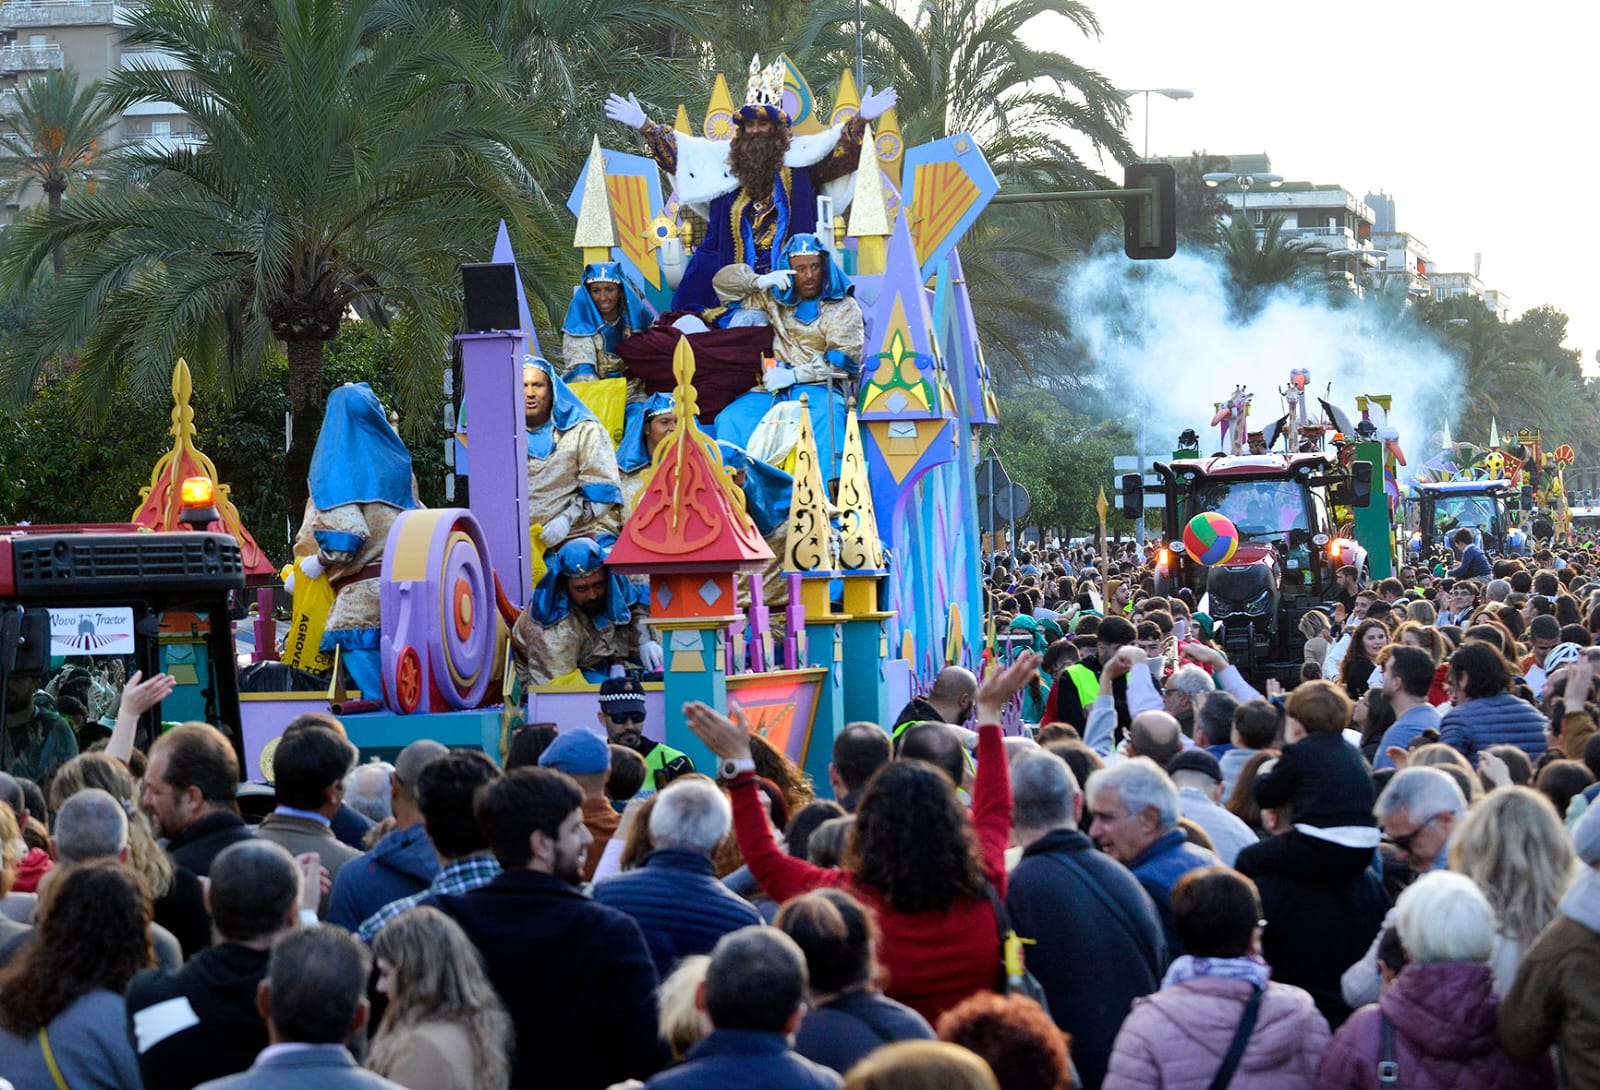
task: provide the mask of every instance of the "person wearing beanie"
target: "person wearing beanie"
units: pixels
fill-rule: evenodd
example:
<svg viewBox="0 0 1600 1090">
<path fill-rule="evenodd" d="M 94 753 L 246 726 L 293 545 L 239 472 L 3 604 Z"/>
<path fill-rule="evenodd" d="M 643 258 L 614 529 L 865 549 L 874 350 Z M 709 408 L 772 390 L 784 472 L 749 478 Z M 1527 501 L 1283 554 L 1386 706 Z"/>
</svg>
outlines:
<svg viewBox="0 0 1600 1090">
<path fill-rule="evenodd" d="M 1259 839 L 1250 827 L 1222 805 L 1223 775 L 1219 760 L 1205 749 L 1193 748 L 1181 752 L 1169 760 L 1166 767 L 1169 776 L 1178 788 L 1181 814 L 1201 827 L 1210 839 L 1214 849 L 1225 866 L 1233 867 L 1241 850 L 1258 843 Z"/>
<path fill-rule="evenodd" d="M 593 839 L 581 871 L 583 882 L 591 881 L 605 846 L 619 828 L 620 817 L 604 791 L 610 772 L 610 746 L 593 730 L 576 728 L 561 733 L 540 756 L 538 766 L 564 772 L 577 782 L 583 792 L 582 819 Z"/>
<path fill-rule="evenodd" d="M 1567 1086 L 1575 1090 L 1600 1087 L 1600 1051 L 1594 1044 L 1600 1037 L 1600 808 L 1590 808 L 1572 829 L 1573 847 L 1586 869 L 1560 902 L 1557 916 L 1529 947 L 1499 1008 L 1499 1028 L 1502 1045 L 1513 1058 L 1531 1062 L 1555 1045 Z"/>
</svg>

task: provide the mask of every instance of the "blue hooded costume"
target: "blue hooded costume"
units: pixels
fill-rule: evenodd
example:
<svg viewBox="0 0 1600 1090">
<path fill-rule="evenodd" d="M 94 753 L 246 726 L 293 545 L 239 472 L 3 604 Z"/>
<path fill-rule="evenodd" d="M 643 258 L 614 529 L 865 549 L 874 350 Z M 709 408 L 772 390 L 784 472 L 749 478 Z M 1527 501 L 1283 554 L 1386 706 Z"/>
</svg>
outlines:
<svg viewBox="0 0 1600 1090">
<path fill-rule="evenodd" d="M 790 474 L 767 463 L 751 458 L 744 449 L 726 441 L 718 440 L 724 466 L 737 472 L 743 470 L 746 476 L 743 488 L 748 511 L 762 536 L 767 538 L 787 522 L 791 505 L 794 479 Z"/>
<path fill-rule="evenodd" d="M 617 353 L 624 338 L 648 329 L 657 315 L 628 281 L 619 262 L 599 262 L 586 265 L 580 283 L 575 289 L 562 326 L 563 378 L 570 382 L 626 376 L 626 368 Z M 588 289 L 591 284 L 617 284 L 621 291 L 620 311 L 615 321 L 607 322 L 602 318 Z"/>
<path fill-rule="evenodd" d="M 379 584 L 380 565 L 391 526 L 401 511 L 417 508 L 410 454 L 391 426 L 379 400 L 366 383 L 342 385 L 330 394 L 308 474 L 310 497 L 306 518 L 296 540 L 296 555 L 306 556 L 313 550 L 337 592 L 319 648 L 327 654 L 339 649 L 341 663 L 364 697 L 376 698 L 381 691 Z"/>
<path fill-rule="evenodd" d="M 827 246 L 816 235 L 802 234 L 790 238 L 777 263 L 778 269 L 791 269 L 794 256 L 818 255 L 824 263 L 825 277 L 819 296 L 803 300 L 794 281 L 765 293 L 753 292 L 744 296 L 731 324 L 743 324 L 742 315 L 762 314 L 774 331 L 774 353 L 784 369 L 778 373 L 794 383 L 771 393 L 772 385 L 755 389 L 735 400 L 716 417 L 715 435 L 747 448 L 761 420 L 775 404 L 808 396 L 807 406 L 825 479 L 836 479 L 846 423 L 847 401 L 859 372 L 865 325 L 860 308 L 853 298 L 853 286 Z M 747 285 L 729 281 L 725 288 L 746 291 Z"/>
<path fill-rule="evenodd" d="M 607 550 L 590 538 L 573 538 L 545 555 L 548 569 L 537 585 L 526 608 L 512 631 L 525 681 L 541 685 L 580 668 L 589 681 L 603 681 L 607 675 L 601 661 L 637 651 L 629 642 L 634 607 L 643 603 L 645 591 L 616 571 L 607 571 L 605 596 L 599 613 L 573 609 L 566 580 L 591 574 L 603 568 Z"/>
<path fill-rule="evenodd" d="M 560 538 L 592 536 L 609 545 L 620 529 L 622 496 L 615 452 L 607 431 L 588 407 L 564 383 L 547 360 L 528 355 L 523 369 L 535 368 L 545 373 L 551 387 L 552 409 L 548 420 L 541 427 L 528 429 L 529 521 L 547 527 L 553 519 L 566 517 L 569 528 Z"/>
</svg>

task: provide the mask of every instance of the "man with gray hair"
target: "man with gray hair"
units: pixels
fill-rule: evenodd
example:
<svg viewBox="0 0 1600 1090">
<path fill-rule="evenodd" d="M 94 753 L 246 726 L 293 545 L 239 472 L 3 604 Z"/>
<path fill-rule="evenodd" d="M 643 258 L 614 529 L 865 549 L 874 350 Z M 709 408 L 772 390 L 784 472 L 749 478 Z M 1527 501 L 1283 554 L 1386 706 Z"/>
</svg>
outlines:
<svg viewBox="0 0 1600 1090">
<path fill-rule="evenodd" d="M 402 749 L 391 772 L 386 776 L 388 800 L 396 825 L 366 853 L 340 869 L 329 896 L 328 922 L 355 932 L 363 921 L 391 903 L 426 890 L 440 870 L 439 858 L 427 835 L 418 801 L 417 786 L 422 769 L 431 761 L 449 752 L 445 746 L 436 741 L 422 738 Z M 352 778 L 375 766 L 367 765 L 359 768 Z"/>
<path fill-rule="evenodd" d="M 1135 999 L 1157 990 L 1168 958 L 1157 907 L 1126 867 L 1099 852 L 1078 826 L 1084 802 L 1071 769 L 1056 754 L 1041 752 L 1021 755 L 1012 767 L 1013 838 L 1024 852 L 1008 881 L 1006 904 L 1018 934 L 1034 942 L 1027 950 L 1028 967 L 1043 986 L 1055 1024 L 1072 1036 L 1074 1058 L 1084 1087 L 1099 1087 L 1119 1028 Z M 1097 982 L 1093 988 L 1084 987 L 1085 979 Z"/>
<path fill-rule="evenodd" d="M 1452 777 L 1434 767 L 1411 767 L 1394 774 L 1373 807 L 1385 843 L 1392 845 L 1395 860 L 1421 873 L 1448 869 L 1448 843 L 1455 827 L 1467 810 L 1467 800 Z M 1345 1002 L 1353 1009 L 1377 1000 L 1380 993 L 1378 947 L 1383 932 L 1395 924 L 1395 914 L 1390 909 L 1362 958 L 1343 971 L 1339 989 Z"/>
<path fill-rule="evenodd" d="M 725 795 L 712 781 L 698 778 L 676 780 L 659 794 L 650 814 L 648 831 L 653 849 L 640 867 L 596 884 L 593 899 L 633 917 L 644 934 L 661 979 L 665 979 L 683 956 L 709 953 L 722 936 L 747 926 L 765 922 L 757 909 L 717 880 L 711 858 L 731 828 L 731 807 Z"/>
<path fill-rule="evenodd" d="M 394 767 L 387 762 L 374 759 L 358 766 L 351 771 L 346 780 L 345 803 L 374 824 L 380 824 L 392 817 L 390 782 Z"/>
<path fill-rule="evenodd" d="M 364 992 L 372 964 L 364 946 L 346 931 L 327 925 L 316 925 L 295 930 L 274 945 L 265 978 L 259 985 L 257 1006 L 266 1023 L 269 1043 L 246 1072 L 202 1084 L 205 1090 L 275 1090 L 297 1084 L 324 1090 L 398 1090 L 398 1084 L 361 1069 L 343 1043 L 364 1029 L 371 1008 Z"/>
<path fill-rule="evenodd" d="M 127 867 L 130 859 L 127 812 L 119 801 L 101 788 L 85 788 L 68 797 L 57 813 L 54 832 L 49 841 L 49 853 L 60 867 L 95 861 L 115 861 Z M 150 923 L 149 930 L 158 965 L 176 971 L 183 963 L 182 945 L 170 931 L 158 924 Z M 6 965 L 28 940 L 31 929 L 0 947 L 0 965 Z M 53 875 L 47 874 L 44 880 L 47 884 Z"/>
<path fill-rule="evenodd" d="M 1147 757 L 1136 757 L 1092 773 L 1086 787 L 1093 820 L 1089 834 L 1100 849 L 1129 869 L 1157 906 L 1170 955 L 1175 957 L 1185 952 L 1175 930 L 1170 903 L 1170 890 L 1183 874 L 1200 867 L 1220 864 L 1214 853 L 1189 843 L 1179 823 L 1180 803 L 1178 791 L 1162 769 Z"/>
<path fill-rule="evenodd" d="M 145 971 L 134 978 L 126 992 L 130 1037 L 135 1042 L 144 1090 L 187 1090 L 203 1082 L 246 1070 L 268 1043 L 267 1028 L 256 1002 L 259 984 L 267 975 L 269 954 L 275 940 L 298 923 L 303 914 L 314 922 L 318 883 L 304 883 L 302 870 L 282 846 L 254 837 L 225 849 L 214 859 L 205 898 L 215 926 L 216 944 L 191 958 L 181 972 Z"/>
<path fill-rule="evenodd" d="M 655 1076 L 646 1083 L 647 1090 L 729 1090 L 760 1086 L 765 1090 L 834 1090 L 843 1082 L 837 1073 L 795 1054 L 790 1041 L 804 1014 L 809 982 L 805 956 L 791 937 L 776 928 L 750 926 L 730 933 L 716 943 L 696 1004 L 711 1021 L 712 1032 L 693 1045 L 684 1064 Z"/>
</svg>

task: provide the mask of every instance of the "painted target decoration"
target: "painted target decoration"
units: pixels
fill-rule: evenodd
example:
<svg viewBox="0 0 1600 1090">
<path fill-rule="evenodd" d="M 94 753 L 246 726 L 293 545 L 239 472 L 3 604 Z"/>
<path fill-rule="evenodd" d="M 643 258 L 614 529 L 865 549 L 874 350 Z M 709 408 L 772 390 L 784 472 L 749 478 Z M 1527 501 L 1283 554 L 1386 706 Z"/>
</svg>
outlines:
<svg viewBox="0 0 1600 1090">
<path fill-rule="evenodd" d="M 498 614 L 487 546 L 478 520 L 465 508 L 406 511 L 395 522 L 384 557 L 381 605 L 386 693 L 394 710 L 405 712 L 473 708 L 483 703 L 493 668 Z"/>
</svg>

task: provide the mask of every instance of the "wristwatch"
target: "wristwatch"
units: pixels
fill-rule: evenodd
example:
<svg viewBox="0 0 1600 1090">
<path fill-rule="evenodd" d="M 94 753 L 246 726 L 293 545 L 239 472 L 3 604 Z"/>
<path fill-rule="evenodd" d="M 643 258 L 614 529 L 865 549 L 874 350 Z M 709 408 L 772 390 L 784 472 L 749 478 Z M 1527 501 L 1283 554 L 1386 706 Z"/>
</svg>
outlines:
<svg viewBox="0 0 1600 1090">
<path fill-rule="evenodd" d="M 754 772 L 756 767 L 754 761 L 748 757 L 740 759 L 724 759 L 719 766 L 719 779 L 730 780 L 745 772 Z"/>
</svg>

